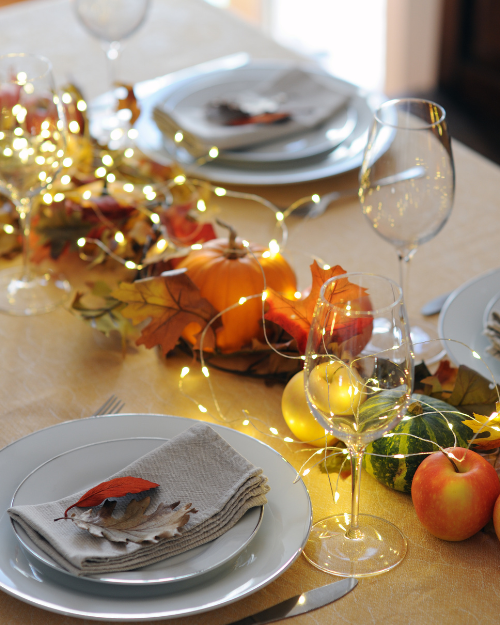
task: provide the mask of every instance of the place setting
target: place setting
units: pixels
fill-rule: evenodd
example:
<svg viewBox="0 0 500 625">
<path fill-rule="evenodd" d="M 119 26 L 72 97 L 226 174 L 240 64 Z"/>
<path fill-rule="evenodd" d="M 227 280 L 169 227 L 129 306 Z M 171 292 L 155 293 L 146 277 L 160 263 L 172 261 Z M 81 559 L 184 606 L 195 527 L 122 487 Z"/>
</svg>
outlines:
<svg viewBox="0 0 500 625">
<path fill-rule="evenodd" d="M 199 175 L 208 180 L 227 184 L 276 185 L 320 179 L 355 169 L 360 165 L 374 106 L 381 100 L 379 96 L 364 93 L 357 87 L 310 66 L 281 61 L 257 61 L 242 53 L 208 62 L 171 75 L 137 85 L 136 93 L 144 113 L 138 123 L 138 144 L 142 150 L 165 163 L 177 159 L 190 174 Z"/>
<path fill-rule="evenodd" d="M 42 430 L 1 450 L 0 461 L 10 467 L 11 476 L 2 487 L 2 501 L 9 498 L 9 492 L 14 487 L 10 520 L 4 515 L 1 523 L 2 561 L 0 565 L 5 575 L 10 569 L 14 579 L 3 579 L 2 588 L 15 596 L 46 609 L 70 615 L 108 620 L 147 620 L 199 613 L 238 600 L 267 584 L 294 562 L 301 552 L 309 532 L 311 517 L 310 499 L 302 481 L 294 484 L 296 472 L 271 448 L 248 436 L 227 428 L 164 415 L 129 415 L 125 414 L 79 420 Z M 171 558 L 157 551 L 158 543 L 112 542 L 80 528 L 71 520 L 71 509 L 65 514 L 64 506 L 75 504 L 82 492 L 74 493 L 76 487 L 98 486 L 98 481 L 121 474 L 108 475 L 122 467 L 122 474 L 140 479 L 142 475 L 152 477 L 156 469 L 160 485 L 154 488 L 148 479 L 143 487 L 153 497 L 150 514 L 167 494 L 153 492 L 164 484 L 170 489 L 176 481 L 185 495 L 179 505 L 192 511 L 189 522 L 164 524 L 172 538 L 162 542 L 178 545 L 171 532 L 178 532 L 182 545 L 176 547 Z M 206 483 L 223 474 L 221 464 L 227 464 L 226 483 L 232 491 L 222 495 L 221 482 L 208 488 Z M 30 465 L 40 464 L 15 487 L 15 483 L 29 467 L 27 462 L 14 463 L 12 457 L 30 457 Z M 206 502 L 197 510 L 186 498 Z M 44 503 L 53 496 L 64 496 L 62 502 Z M 216 508 L 208 508 L 209 490 Z M 210 462 L 216 463 L 217 470 L 207 471 Z M 141 558 L 149 559 L 153 563 L 141 566 Z M 123 438 L 112 438 L 118 428 Z M 54 522 L 53 516 L 60 513 L 62 520 Z M 242 455 L 261 465 L 257 468 Z M 134 531 L 129 522 L 129 540 Z M 89 592 L 92 597 L 92 608 L 88 602 Z M 16 562 L 13 572 L 9 562 Z"/>
</svg>

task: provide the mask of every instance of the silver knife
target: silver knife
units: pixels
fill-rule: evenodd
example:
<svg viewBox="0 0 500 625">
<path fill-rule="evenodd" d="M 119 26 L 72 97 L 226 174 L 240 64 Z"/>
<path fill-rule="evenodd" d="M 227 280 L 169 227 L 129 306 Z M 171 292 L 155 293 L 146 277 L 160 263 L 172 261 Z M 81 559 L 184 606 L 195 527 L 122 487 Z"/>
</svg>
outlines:
<svg viewBox="0 0 500 625">
<path fill-rule="evenodd" d="M 317 609 L 335 601 L 351 591 L 357 585 L 358 581 L 353 578 L 347 578 L 306 592 L 283 601 L 276 605 L 255 614 L 232 623 L 229 625 L 260 625 L 295 616 Z"/>
<path fill-rule="evenodd" d="M 429 301 L 423 305 L 420 311 L 422 315 L 426 316 L 430 316 L 436 314 L 440 312 L 451 293 L 447 292 Z"/>
</svg>

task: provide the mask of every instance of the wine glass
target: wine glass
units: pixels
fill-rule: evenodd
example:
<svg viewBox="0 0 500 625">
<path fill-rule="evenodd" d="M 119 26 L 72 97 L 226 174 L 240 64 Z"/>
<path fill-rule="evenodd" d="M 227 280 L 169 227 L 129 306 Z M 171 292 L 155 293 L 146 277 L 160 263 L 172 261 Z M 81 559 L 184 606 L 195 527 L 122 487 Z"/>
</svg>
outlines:
<svg viewBox="0 0 500 625">
<path fill-rule="evenodd" d="M 0 271 L 0 312 L 16 315 L 31 315 L 50 311 L 65 301 L 70 290 L 68 282 L 60 275 L 56 275 L 48 271 L 39 271 L 32 267 L 29 260 L 30 253 L 29 244 L 33 201 L 42 190 L 53 182 L 62 166 L 66 144 L 64 113 L 55 89 L 50 61 L 37 55 L 16 53 L 0 56 L 0 191 L 12 201 L 18 213 L 23 244 L 22 268 L 14 267 Z"/>
<path fill-rule="evenodd" d="M 419 246 L 434 237 L 445 225 L 453 206 L 455 183 L 455 175 L 453 159 L 445 112 L 441 105 L 426 100 L 410 98 L 392 100 L 383 104 L 375 113 L 360 173 L 360 187 L 359 194 L 363 213 L 377 234 L 395 246 L 399 259 L 400 281 L 408 310 L 408 273 L 410 261 Z M 443 352 L 434 327 L 412 322 L 410 317 L 411 334 L 416 356 L 430 363 L 436 361 Z M 395 176 L 401 179 L 396 182 L 389 180 Z"/>
<path fill-rule="evenodd" d="M 366 577 L 386 571 L 397 565 L 404 557 L 407 545 L 405 537 L 392 523 L 371 515 L 359 513 L 360 475 L 364 451 L 368 444 L 393 429 L 402 418 L 411 398 L 413 371 L 413 354 L 401 289 L 395 282 L 385 277 L 360 273 L 349 273 L 331 278 L 322 286 L 310 330 L 305 357 L 304 380 L 306 398 L 312 414 L 328 435 L 333 435 L 344 441 L 349 452 L 352 472 L 352 505 L 350 515 L 346 512 L 325 518 L 314 524 L 304 552 L 307 559 L 322 571 L 346 577 Z"/>
<path fill-rule="evenodd" d="M 116 66 L 122 47 L 122 41 L 132 35 L 144 22 L 150 5 L 151 0 L 75 0 L 74 6 L 77 16 L 85 28 L 99 40 L 106 55 L 108 74 L 108 79 L 111 90 L 107 97 L 102 99 L 99 110 L 93 109 L 89 111 L 92 135 L 96 138 L 107 144 L 110 138 L 118 144 L 124 133 L 124 129 L 132 113 L 126 109 L 116 112 L 117 95 L 115 91 L 116 79 Z"/>
</svg>

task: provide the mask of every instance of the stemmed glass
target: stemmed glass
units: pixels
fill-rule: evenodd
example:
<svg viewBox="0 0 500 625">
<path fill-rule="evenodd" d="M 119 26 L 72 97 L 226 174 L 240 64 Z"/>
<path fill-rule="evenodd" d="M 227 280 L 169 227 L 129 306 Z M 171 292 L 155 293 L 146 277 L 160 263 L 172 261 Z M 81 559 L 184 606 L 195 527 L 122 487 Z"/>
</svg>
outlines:
<svg viewBox="0 0 500 625">
<path fill-rule="evenodd" d="M 48 271 L 38 272 L 29 262 L 29 243 L 33 200 L 46 187 L 53 182 L 61 168 L 66 146 L 66 136 L 63 110 L 55 89 L 50 62 L 45 58 L 35 55 L 18 53 L 0 56 L 0 191 L 12 201 L 18 211 L 23 245 L 23 262 L 21 270 L 17 267 L 6 269 L 0 272 L 0 311 L 16 315 L 30 315 L 47 312 L 64 302 L 70 290 L 68 282 L 61 276 Z"/>
<path fill-rule="evenodd" d="M 151 0 L 75 0 L 74 6 L 77 16 L 86 29 L 99 40 L 106 55 L 108 72 L 108 79 L 111 90 L 109 98 L 104 100 L 104 106 L 99 112 L 90 110 L 92 135 L 106 143 L 111 135 L 112 140 L 118 141 L 124 133 L 119 131 L 130 118 L 126 118 L 128 111 L 122 111 L 116 112 L 116 96 L 114 88 L 116 84 L 116 66 L 122 47 L 122 41 L 132 35 L 144 22 L 150 5 Z M 110 134 L 115 130 L 116 139 Z"/>
<path fill-rule="evenodd" d="M 426 100 L 410 98 L 387 101 L 375 113 L 360 173 L 360 197 L 363 213 L 377 234 L 395 246 L 399 258 L 400 280 L 408 310 L 408 272 L 410 261 L 419 246 L 434 237 L 445 225 L 453 206 L 455 183 L 454 165 L 445 111 L 441 106 Z M 436 360 L 442 351 L 435 329 L 412 322 L 410 316 L 411 334 L 416 356 L 430 363 Z M 400 181 L 389 184 L 383 182 L 390 176 L 400 176 Z"/>
<path fill-rule="evenodd" d="M 312 414 L 325 431 L 344 441 L 349 452 L 352 472 L 352 512 L 333 515 L 314 524 L 304 554 L 311 563 L 326 572 L 347 577 L 364 577 L 384 572 L 399 564 L 406 552 L 406 538 L 392 523 L 371 515 L 359 513 L 360 475 L 364 451 L 368 444 L 393 429 L 402 418 L 411 398 L 413 371 L 413 356 L 407 319 L 400 287 L 390 279 L 370 274 L 350 273 L 331 278 L 322 286 L 310 330 L 305 357 L 304 379 L 306 398 Z"/>
</svg>

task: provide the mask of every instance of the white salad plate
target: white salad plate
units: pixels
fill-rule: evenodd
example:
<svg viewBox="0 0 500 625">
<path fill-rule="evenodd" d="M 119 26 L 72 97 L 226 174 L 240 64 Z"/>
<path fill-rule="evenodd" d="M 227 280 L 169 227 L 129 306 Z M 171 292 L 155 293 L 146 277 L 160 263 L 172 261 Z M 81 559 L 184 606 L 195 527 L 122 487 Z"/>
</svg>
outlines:
<svg viewBox="0 0 500 625">
<path fill-rule="evenodd" d="M 149 438 L 131 438 L 106 441 L 82 446 L 59 455 L 40 465 L 22 481 L 15 493 L 11 505 L 34 505 L 57 500 L 76 492 L 88 490 L 126 466 L 164 443 L 167 439 Z M 263 507 L 258 507 L 248 511 L 238 523 L 219 538 L 206 544 L 160 562 L 132 571 L 86 576 L 86 579 L 102 583 L 128 585 L 146 585 L 172 583 L 203 575 L 231 561 L 244 549 L 255 536 L 263 518 Z M 18 538 L 27 551 L 45 565 L 63 574 L 75 576 L 63 568 L 33 542 L 20 525 L 13 522 L 13 526 Z"/>
<path fill-rule="evenodd" d="M 489 340 L 483 333 L 485 311 L 491 301 L 500 291 L 500 267 L 469 281 L 451 293 L 444 305 L 439 318 L 438 331 L 441 339 L 455 339 L 451 341 L 447 340 L 443 341 L 447 354 L 455 364 L 464 364 L 474 369 L 490 380 L 492 376 L 500 383 L 500 361 L 486 352 L 486 348 L 491 344 Z M 474 352 L 479 355 L 480 359 L 474 356 Z"/>
<path fill-rule="evenodd" d="M 265 586 L 282 574 L 300 555 L 309 535 L 312 516 L 310 498 L 301 479 L 294 483 L 298 473 L 275 450 L 255 439 L 239 432 L 219 425 L 211 426 L 231 445 L 254 464 L 262 468 L 271 486 L 261 526 L 254 537 L 238 556 L 227 564 L 194 579 L 161 585 L 141 586 L 98 583 L 64 574 L 54 569 L 48 574 L 44 565 L 38 566 L 39 558 L 28 556 L 16 537 L 7 510 L 20 483 L 38 467 L 50 459 L 80 447 L 113 440 L 118 433 L 124 439 L 150 438 L 169 439 L 192 426 L 194 421 L 186 418 L 161 415 L 132 414 L 89 418 L 62 423 L 33 433 L 0 450 L 0 502 L 2 513 L 0 520 L 0 589 L 21 600 L 49 611 L 84 618 L 109 621 L 142 621 L 166 619 L 208 611 L 239 600 Z"/>
<path fill-rule="evenodd" d="M 348 97 L 347 113 L 338 113 L 318 127 L 265 146 L 244 151 L 226 151 L 221 160 L 217 159 L 198 166 L 185 150 L 176 150 L 175 156 L 188 174 L 219 183 L 251 185 L 278 185 L 310 181 L 328 177 L 356 169 L 361 164 L 374 109 L 386 98 L 381 95 L 366 93 L 356 86 L 334 77 L 320 68 L 306 65 L 302 69 L 328 82 L 332 89 Z M 235 77 L 235 72 L 248 73 L 265 78 L 298 65 L 289 61 L 253 61 L 245 53 L 218 59 L 165 76 L 138 84 L 135 89 L 141 108 L 141 115 L 136 125 L 139 134 L 136 141 L 139 148 L 152 158 L 163 164 L 171 163 L 174 156 L 152 116 L 154 107 L 180 90 L 192 91 L 197 80 L 202 86 L 212 79 L 223 84 Z M 341 128 L 346 128 L 345 137 L 339 145 L 335 138 Z M 228 77 L 222 78 L 225 71 Z"/>
</svg>

